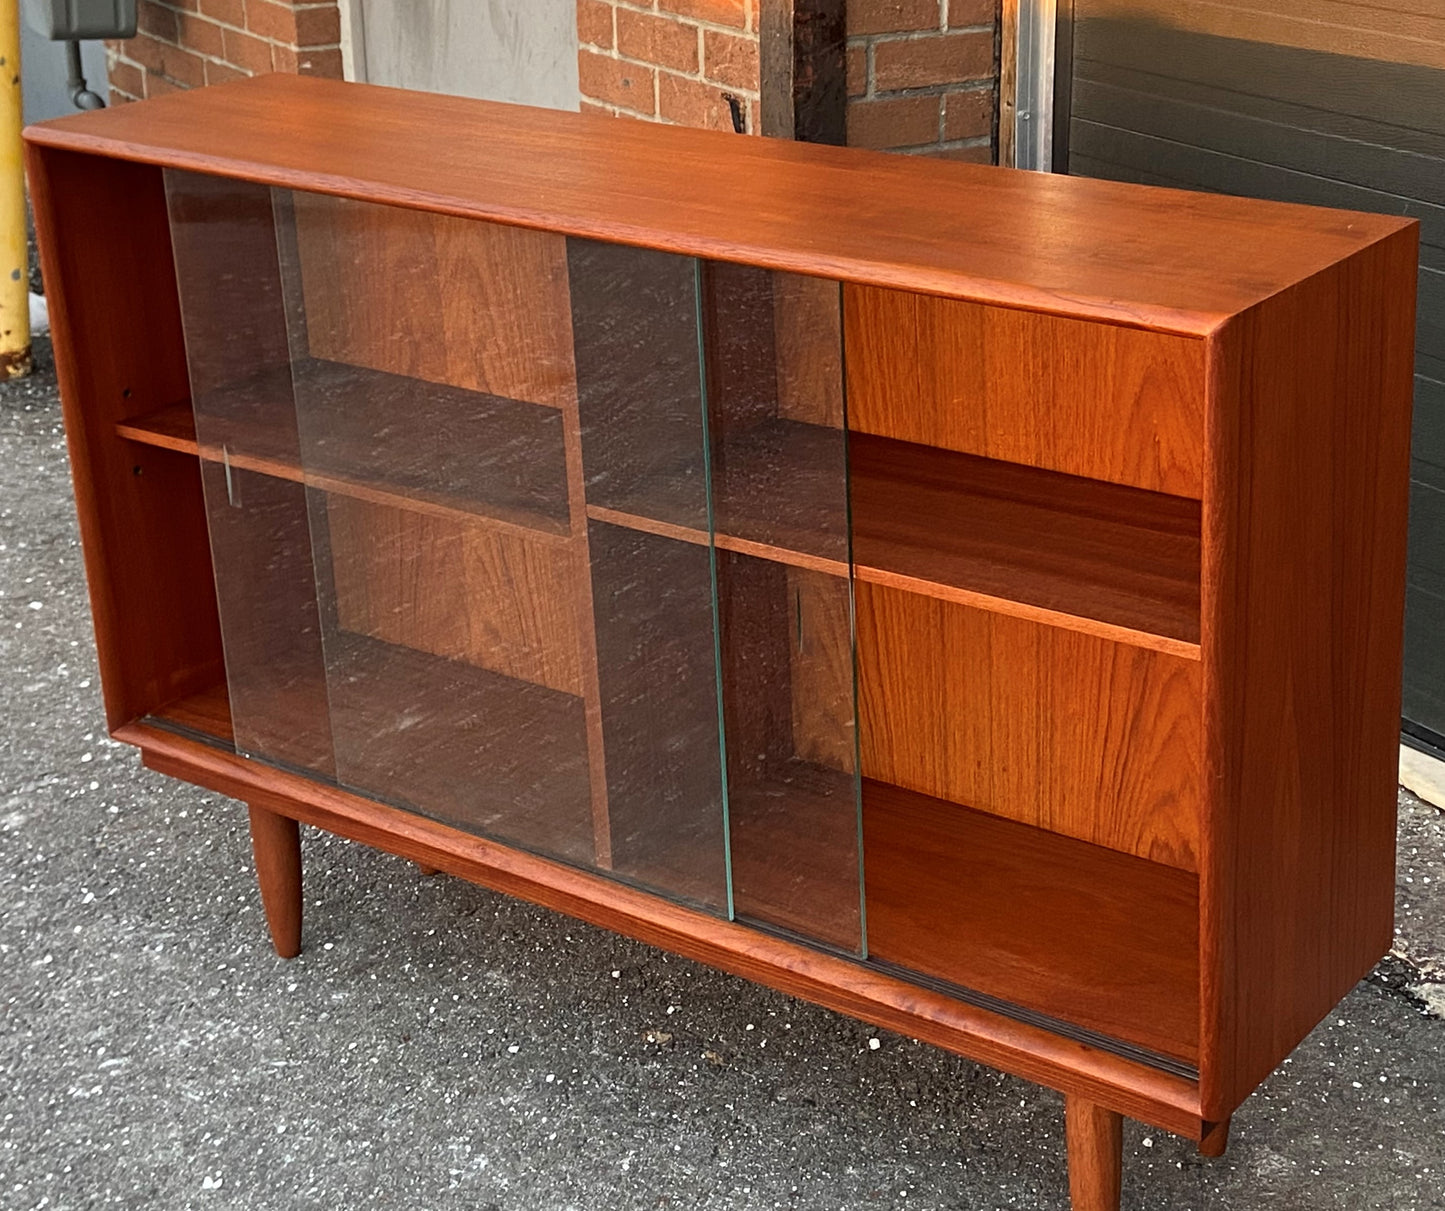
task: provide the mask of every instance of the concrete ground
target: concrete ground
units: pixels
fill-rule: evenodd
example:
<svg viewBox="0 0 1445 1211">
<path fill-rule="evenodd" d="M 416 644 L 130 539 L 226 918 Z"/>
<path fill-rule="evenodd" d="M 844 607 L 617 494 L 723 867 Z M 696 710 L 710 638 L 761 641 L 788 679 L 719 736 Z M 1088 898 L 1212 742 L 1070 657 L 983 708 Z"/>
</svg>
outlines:
<svg viewBox="0 0 1445 1211">
<path fill-rule="evenodd" d="M 252 880 L 243 807 L 140 769 L 136 753 L 106 740 L 54 380 L 47 365 L 35 379 L 0 388 L 0 1112 L 0 1208 L 500 1208 L 504 1209 L 783 1208 L 1063 1209 L 1067 1204 L 1059 1097 L 1047 1091 L 642 946 L 324 835 L 307 832 L 305 953 L 288 964 L 271 953 Z M 1228 1157 L 1204 1162 L 1184 1141 L 1131 1124 L 1125 1136 L 1127 1208 L 1445 1209 L 1445 813 L 1401 797 L 1400 947 L 1239 1112 Z"/>
</svg>

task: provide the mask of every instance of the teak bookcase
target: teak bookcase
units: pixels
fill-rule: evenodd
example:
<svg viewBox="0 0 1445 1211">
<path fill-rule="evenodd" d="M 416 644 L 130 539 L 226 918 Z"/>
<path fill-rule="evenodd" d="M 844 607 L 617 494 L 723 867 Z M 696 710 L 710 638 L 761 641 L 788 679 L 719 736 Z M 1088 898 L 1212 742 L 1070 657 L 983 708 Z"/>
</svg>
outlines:
<svg viewBox="0 0 1445 1211">
<path fill-rule="evenodd" d="M 1416 237 L 1405 220 L 894 157 L 275 76 L 41 124 L 26 135 L 110 728 L 154 768 L 248 803 L 262 894 L 278 951 L 300 948 L 299 820 L 577 916 L 1064 1091 L 1076 1208 L 1118 1205 L 1121 1113 L 1223 1150 L 1229 1116 L 1389 946 Z"/>
</svg>

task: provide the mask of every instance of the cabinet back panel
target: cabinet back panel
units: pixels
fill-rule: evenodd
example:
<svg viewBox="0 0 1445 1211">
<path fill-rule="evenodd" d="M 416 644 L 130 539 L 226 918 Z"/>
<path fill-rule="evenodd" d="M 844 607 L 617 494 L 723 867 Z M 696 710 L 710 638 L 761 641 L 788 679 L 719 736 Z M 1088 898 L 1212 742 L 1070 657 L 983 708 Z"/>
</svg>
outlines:
<svg viewBox="0 0 1445 1211">
<path fill-rule="evenodd" d="M 846 285 L 844 292 L 849 424 L 854 430 L 1197 499 L 1201 496 L 1204 443 L 1204 342 L 1194 339 L 867 286 Z"/>
<path fill-rule="evenodd" d="M 582 693 L 577 633 L 579 578 L 584 573 L 573 545 L 477 522 L 435 516 L 333 495 L 327 506 L 339 628 L 451 659 L 571 694 Z"/>
<path fill-rule="evenodd" d="M 857 589 L 860 743 L 863 776 L 1187 870 L 1197 870 L 1199 793 L 1201 773 L 1201 682 L 1199 661 L 860 581 Z"/>
<path fill-rule="evenodd" d="M 299 192 L 295 195 L 295 227 L 311 356 L 560 408 L 574 395 L 565 239 L 559 235 Z"/>
</svg>

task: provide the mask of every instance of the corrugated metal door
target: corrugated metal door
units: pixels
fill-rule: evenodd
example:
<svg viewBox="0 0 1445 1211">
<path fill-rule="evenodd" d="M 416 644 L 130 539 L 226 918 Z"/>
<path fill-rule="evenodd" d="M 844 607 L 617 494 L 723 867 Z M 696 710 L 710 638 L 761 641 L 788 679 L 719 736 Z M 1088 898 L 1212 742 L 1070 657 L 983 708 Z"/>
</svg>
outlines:
<svg viewBox="0 0 1445 1211">
<path fill-rule="evenodd" d="M 1438 746 L 1445 743 L 1445 2 L 1432 0 L 1074 0 L 1066 155 L 1068 170 L 1077 174 L 1227 192 L 1413 216 L 1422 221 L 1422 235 L 1404 702 L 1405 732 Z"/>
</svg>

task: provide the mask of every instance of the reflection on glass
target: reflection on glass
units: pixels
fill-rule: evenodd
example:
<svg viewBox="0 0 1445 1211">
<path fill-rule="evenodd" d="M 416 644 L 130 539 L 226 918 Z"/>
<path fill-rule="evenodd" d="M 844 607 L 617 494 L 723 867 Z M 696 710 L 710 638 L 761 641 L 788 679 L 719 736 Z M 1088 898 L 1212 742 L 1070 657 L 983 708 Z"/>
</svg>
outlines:
<svg viewBox="0 0 1445 1211">
<path fill-rule="evenodd" d="M 166 179 L 173 246 L 216 584 L 234 744 L 239 752 L 330 776 L 334 771 L 305 491 L 301 485 L 287 343 L 270 194 L 266 187 L 167 170 Z"/>
<path fill-rule="evenodd" d="M 566 427 L 575 423 L 564 241 L 560 237 L 338 198 L 277 194 L 276 211 L 301 463 L 307 484 L 338 782 L 352 790 L 579 864 L 591 866 L 606 849 L 605 821 L 594 814 L 580 623 L 590 614 L 586 555 L 569 499 Z"/>
<path fill-rule="evenodd" d="M 839 288 L 837 283 L 731 265 L 707 264 L 703 273 L 710 464 L 717 566 L 718 623 L 734 908 L 737 915 L 857 953 L 863 949 L 859 853 L 859 801 Z"/>
<path fill-rule="evenodd" d="M 862 950 L 845 430 L 837 284 L 434 214 L 171 173 L 168 186 L 236 743 L 240 751 L 331 779 L 348 789 L 701 906 L 857 953 Z"/>
<path fill-rule="evenodd" d="M 689 258 L 572 239 L 568 252 L 582 455 L 596 629 L 596 657 L 612 866 L 617 874 L 725 913 L 728 904 L 713 599 L 698 324 L 697 263 Z"/>
</svg>

